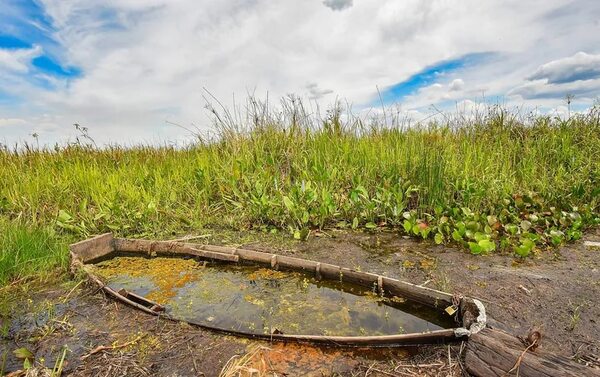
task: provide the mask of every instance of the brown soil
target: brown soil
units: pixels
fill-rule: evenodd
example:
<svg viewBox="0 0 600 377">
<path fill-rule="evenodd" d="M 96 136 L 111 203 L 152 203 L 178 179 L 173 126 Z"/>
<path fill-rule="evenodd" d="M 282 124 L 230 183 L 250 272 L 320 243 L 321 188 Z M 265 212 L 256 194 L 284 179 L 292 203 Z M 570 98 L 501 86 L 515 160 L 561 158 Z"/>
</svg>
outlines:
<svg viewBox="0 0 600 377">
<path fill-rule="evenodd" d="M 62 375 L 83 376 L 217 376 L 221 373 L 228 376 L 275 375 L 352 376 L 459 375 L 463 374 L 460 359 L 461 345 L 366 350 L 354 349 L 317 348 L 306 345 L 259 342 L 231 337 L 152 317 L 106 298 L 93 288 L 82 284 L 71 293 L 71 288 L 49 287 L 35 294 L 8 323 L 4 320 L 5 333 L 0 344 L 0 357 L 6 355 L 4 372 L 13 372 L 22 368 L 23 362 L 12 354 L 15 349 L 25 347 L 35 354 L 35 365 L 52 368 L 63 346 L 69 347 Z M 580 242 L 553 252 L 547 251 L 523 262 L 506 255 L 473 256 L 464 251 L 401 238 L 392 233 L 330 233 L 282 248 L 274 246 L 272 242 L 246 243 L 246 247 L 293 255 L 387 275 L 415 283 L 479 298 L 484 302 L 493 325 L 517 335 L 526 335 L 531 327 L 540 328 L 543 335 L 541 347 L 596 367 L 600 367 L 600 306 L 600 250 L 587 248 Z M 587 240 L 600 240 L 600 228 L 586 235 Z M 116 348 L 90 354 L 98 346 L 112 346 Z M 217 237 L 206 242 L 219 242 Z M 226 244 L 232 240 L 221 238 Z"/>
</svg>

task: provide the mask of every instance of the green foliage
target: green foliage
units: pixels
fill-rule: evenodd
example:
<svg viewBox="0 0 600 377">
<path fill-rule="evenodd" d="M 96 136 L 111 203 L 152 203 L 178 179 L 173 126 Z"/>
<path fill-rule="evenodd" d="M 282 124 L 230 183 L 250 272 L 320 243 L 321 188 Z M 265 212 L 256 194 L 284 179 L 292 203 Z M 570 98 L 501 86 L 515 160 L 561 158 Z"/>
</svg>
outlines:
<svg viewBox="0 0 600 377">
<path fill-rule="evenodd" d="M 17 349 L 13 351 L 14 356 L 18 359 L 23 360 L 23 369 L 26 370 L 31 369 L 33 365 L 34 357 L 33 353 L 26 348 L 22 347 Z"/>
<path fill-rule="evenodd" d="M 34 275 L 41 275 L 47 273 L 51 273 L 53 268 L 65 265 L 67 254 L 66 244 L 58 240 L 53 229 L 49 227 L 33 227 L 17 222 L 10 222 L 0 217 L 0 286 L 9 283 L 10 281 Z"/>
<path fill-rule="evenodd" d="M 236 124 L 228 114 L 215 114 L 218 137 L 186 148 L 141 146 L 128 148 L 110 147 L 103 149 L 78 145 L 50 150 L 0 148 L 0 220 L 11 229 L 8 236 L 0 233 L 1 243 L 13 245 L 2 253 L 0 272 L 2 281 L 21 274 L 20 270 L 35 270 L 43 263 L 56 264 L 65 259 L 67 240 L 110 231 L 122 236 L 155 236 L 185 232 L 205 226 L 287 230 L 296 239 L 306 239 L 312 229 L 336 227 L 374 231 L 385 226 L 414 237 L 430 239 L 438 243 L 454 242 L 476 253 L 489 253 L 501 248 L 522 255 L 580 238 L 585 227 L 598 223 L 600 184 L 600 109 L 594 108 L 588 114 L 571 117 L 568 121 L 546 117 L 520 119 L 501 108 L 491 108 L 489 112 L 473 119 L 447 117 L 444 122 L 404 127 L 403 123 L 385 127 L 332 112 L 321 124 L 309 116 L 298 102 L 285 102 L 282 112 L 269 112 L 261 108 L 249 114 L 252 125 Z M 21 246 L 27 237 L 33 238 L 32 256 Z"/>
</svg>

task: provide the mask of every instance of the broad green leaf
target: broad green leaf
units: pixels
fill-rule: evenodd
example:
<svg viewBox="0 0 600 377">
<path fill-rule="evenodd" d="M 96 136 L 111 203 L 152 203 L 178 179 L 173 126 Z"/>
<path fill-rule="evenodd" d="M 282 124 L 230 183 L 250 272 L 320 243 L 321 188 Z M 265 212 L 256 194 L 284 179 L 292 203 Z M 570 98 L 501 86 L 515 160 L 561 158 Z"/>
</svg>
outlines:
<svg viewBox="0 0 600 377">
<path fill-rule="evenodd" d="M 531 228 L 532 223 L 526 220 L 522 220 L 520 225 L 522 230 L 526 232 L 527 231 Z"/>
<path fill-rule="evenodd" d="M 515 248 L 515 253 L 524 258 L 525 257 L 527 257 L 530 253 L 531 251 L 532 250 L 522 245 Z"/>
<path fill-rule="evenodd" d="M 472 211 L 468 208 L 466 207 L 462 207 L 461 209 L 464 215 L 468 217 L 472 216 L 473 215 Z"/>
<path fill-rule="evenodd" d="M 506 231 L 511 234 L 514 235 L 518 232 L 518 226 L 517 226 L 513 224 L 506 224 L 505 227 Z"/>
<path fill-rule="evenodd" d="M 26 348 L 24 347 L 14 350 L 13 353 L 17 359 L 33 359 L 34 357 L 33 353 Z"/>
<path fill-rule="evenodd" d="M 483 252 L 483 248 L 477 243 L 473 242 L 468 242 L 469 248 L 472 254 L 476 254 L 474 255 L 480 254 Z"/>
<path fill-rule="evenodd" d="M 473 237 L 477 242 L 479 242 L 483 240 L 487 240 L 489 239 L 489 235 L 480 232 L 476 232 Z"/>
<path fill-rule="evenodd" d="M 365 224 L 365 228 L 369 229 L 373 229 L 377 228 L 377 225 L 376 224 L 372 222 L 369 222 Z"/>
<path fill-rule="evenodd" d="M 452 233 L 452 237 L 455 241 L 459 242 L 463 240 L 463 238 L 461 234 L 456 230 L 455 229 Z"/>
<path fill-rule="evenodd" d="M 57 220 L 60 222 L 65 223 L 71 222 L 73 219 L 71 215 L 65 211 L 60 209 Z"/>
<path fill-rule="evenodd" d="M 409 220 L 405 220 L 403 224 L 404 229 L 406 233 L 410 233 L 412 229 L 413 225 Z"/>
<path fill-rule="evenodd" d="M 283 196 L 283 201 L 286 208 L 290 211 L 292 211 L 294 207 L 294 204 L 290 198 L 286 196 Z"/>
<path fill-rule="evenodd" d="M 436 233 L 434 237 L 434 240 L 437 245 L 442 244 L 444 241 L 444 237 L 442 233 Z"/>
<path fill-rule="evenodd" d="M 475 232 L 479 231 L 481 227 L 479 223 L 475 221 L 470 221 L 466 224 L 466 228 L 474 232 Z"/>
<path fill-rule="evenodd" d="M 483 239 L 478 242 L 478 244 L 482 249 L 486 253 L 494 251 L 496 249 L 496 245 L 495 242 L 492 241 L 487 239 Z"/>
<path fill-rule="evenodd" d="M 456 223 L 456 229 L 462 237 L 463 236 L 464 236 L 466 231 L 466 227 L 464 223 L 464 222 L 461 221 Z"/>
<path fill-rule="evenodd" d="M 412 231 L 414 235 L 418 235 L 419 234 L 421 229 L 418 224 L 416 224 L 412 227 Z"/>
</svg>

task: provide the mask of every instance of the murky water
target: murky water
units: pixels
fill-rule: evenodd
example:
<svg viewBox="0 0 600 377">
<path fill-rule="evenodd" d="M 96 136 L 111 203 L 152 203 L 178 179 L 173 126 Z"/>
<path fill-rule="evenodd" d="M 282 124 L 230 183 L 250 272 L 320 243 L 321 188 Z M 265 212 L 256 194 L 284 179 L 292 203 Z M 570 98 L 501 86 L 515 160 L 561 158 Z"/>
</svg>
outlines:
<svg viewBox="0 0 600 377">
<path fill-rule="evenodd" d="M 310 275 L 294 272 L 282 272 L 255 266 L 204 263 L 176 258 L 155 258 L 119 257 L 94 265 L 94 271 L 116 290 L 123 288 L 165 305 L 168 313 L 177 318 L 223 329 L 243 331 L 261 334 L 269 334 L 276 329 L 286 334 L 341 335 L 387 335 L 403 333 L 420 332 L 453 327 L 453 320 L 444 313 L 398 297 L 382 297 L 371 290 L 356 285 L 331 281 L 319 281 Z"/>
</svg>

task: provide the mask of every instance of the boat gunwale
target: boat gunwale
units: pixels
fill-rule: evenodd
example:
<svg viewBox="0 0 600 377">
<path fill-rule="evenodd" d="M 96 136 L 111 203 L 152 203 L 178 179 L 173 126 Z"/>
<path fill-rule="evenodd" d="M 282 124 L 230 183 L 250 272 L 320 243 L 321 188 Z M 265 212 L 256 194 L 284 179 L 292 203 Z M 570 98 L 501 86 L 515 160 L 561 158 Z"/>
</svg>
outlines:
<svg viewBox="0 0 600 377">
<path fill-rule="evenodd" d="M 232 335 L 265 340 L 305 342 L 338 346 L 354 346 L 385 347 L 418 344 L 428 344 L 460 340 L 477 332 L 486 326 L 485 309 L 479 300 L 455 295 L 392 278 L 367 272 L 363 272 L 331 264 L 237 247 L 202 245 L 177 241 L 156 241 L 120 238 L 114 238 L 110 232 L 70 245 L 71 271 L 83 270 L 94 283 L 105 292 L 116 299 L 147 313 L 174 321 L 182 321 L 198 327 Z M 340 279 L 367 287 L 375 287 L 381 292 L 385 290 L 391 293 L 428 306 L 439 309 L 454 306 L 462 320 L 461 324 L 470 317 L 476 319 L 467 324 L 468 328 L 460 327 L 415 333 L 386 335 L 358 336 L 338 336 L 287 334 L 262 334 L 221 328 L 177 318 L 165 313 L 155 311 L 130 299 L 108 286 L 85 265 L 112 258 L 119 253 L 124 253 L 150 257 L 164 256 L 175 257 L 189 257 L 234 263 L 247 262 L 266 265 L 273 269 L 299 270 L 313 273 L 320 279 L 333 280 Z"/>
</svg>

